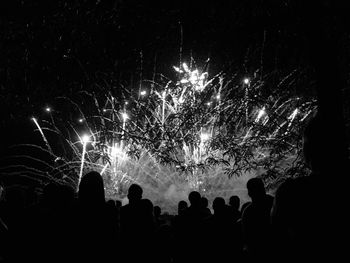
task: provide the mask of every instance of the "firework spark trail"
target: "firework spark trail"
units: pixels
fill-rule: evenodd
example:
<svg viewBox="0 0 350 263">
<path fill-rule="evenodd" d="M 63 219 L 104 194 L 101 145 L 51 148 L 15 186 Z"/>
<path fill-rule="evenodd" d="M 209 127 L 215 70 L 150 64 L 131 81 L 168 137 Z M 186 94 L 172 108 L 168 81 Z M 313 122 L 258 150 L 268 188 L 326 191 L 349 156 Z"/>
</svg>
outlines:
<svg viewBox="0 0 350 263">
<path fill-rule="evenodd" d="M 8 165 L 8 166 L 1 168 L 0 169 L 6 171 L 5 175 L 10 176 L 18 176 L 42 182 L 45 180 L 46 182 L 49 178 L 50 181 L 57 182 L 58 180 L 51 176 L 46 172 L 44 172 L 39 169 L 34 168 L 27 165 Z M 10 172 L 11 169 L 21 170 L 20 171 Z M 29 177 L 30 174 L 34 175 L 33 176 Z M 42 180 L 39 179 L 42 178 Z"/>
<path fill-rule="evenodd" d="M 89 136 L 85 135 L 83 137 L 82 135 L 81 141 L 83 144 L 83 148 L 81 160 L 80 172 L 79 173 L 78 183 L 77 187 L 79 187 L 79 183 L 80 184 L 83 173 L 84 164 L 85 160 L 86 150 L 86 146 L 89 141 Z"/>
<path fill-rule="evenodd" d="M 7 159 L 22 159 L 20 158 L 31 160 L 29 161 L 33 161 L 41 164 L 52 170 L 54 169 L 54 166 L 53 166 L 46 162 L 38 158 L 33 157 L 29 155 L 12 155 L 6 158 Z"/>
<path fill-rule="evenodd" d="M 54 155 L 50 145 L 48 142 L 48 141 L 43 132 L 36 118 L 34 116 L 32 119 L 35 124 L 37 127 L 42 137 L 42 138 L 51 154 L 53 154 Z"/>
<path fill-rule="evenodd" d="M 290 127 L 296 116 L 299 112 L 298 108 L 296 108 L 293 112 L 288 118 L 290 121 L 289 126 L 288 124 L 288 129 Z"/>
<path fill-rule="evenodd" d="M 101 171 L 100 174 L 103 175 L 109 165 L 109 163 L 105 164 L 105 165 Z"/>
<path fill-rule="evenodd" d="M 84 143 L 83 146 L 83 151 L 81 161 L 81 163 L 79 177 L 78 185 L 79 185 L 82 177 L 84 164 L 86 151 L 86 143 Z"/>
</svg>

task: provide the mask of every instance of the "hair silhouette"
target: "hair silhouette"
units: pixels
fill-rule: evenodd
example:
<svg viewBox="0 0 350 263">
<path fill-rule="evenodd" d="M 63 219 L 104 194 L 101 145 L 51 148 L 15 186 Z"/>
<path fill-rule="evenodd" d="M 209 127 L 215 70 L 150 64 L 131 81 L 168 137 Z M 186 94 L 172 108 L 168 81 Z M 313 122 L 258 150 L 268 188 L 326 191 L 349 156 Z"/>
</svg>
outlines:
<svg viewBox="0 0 350 263">
<path fill-rule="evenodd" d="M 129 200 L 129 203 L 133 203 L 138 201 L 142 199 L 143 190 L 142 187 L 137 184 L 133 184 L 129 187 L 127 196 Z"/>
<path fill-rule="evenodd" d="M 92 205 L 100 205 L 105 203 L 105 199 L 104 184 L 102 176 L 97 172 L 95 171 L 91 171 L 82 177 L 79 187 L 78 197 L 81 204 Z"/>
</svg>

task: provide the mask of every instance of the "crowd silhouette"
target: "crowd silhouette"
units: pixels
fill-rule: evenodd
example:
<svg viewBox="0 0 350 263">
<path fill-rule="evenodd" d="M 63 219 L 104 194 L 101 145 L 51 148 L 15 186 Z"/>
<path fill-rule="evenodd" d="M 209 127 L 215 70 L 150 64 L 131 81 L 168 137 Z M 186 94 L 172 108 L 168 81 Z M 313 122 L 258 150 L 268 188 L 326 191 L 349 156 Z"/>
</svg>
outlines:
<svg viewBox="0 0 350 263">
<path fill-rule="evenodd" d="M 219 196 L 215 198 L 210 209 L 208 199 L 196 191 L 189 192 L 188 200 L 179 201 L 177 215 L 162 214 L 160 206 L 154 206 L 151 200 L 143 198 L 143 188 L 137 184 L 132 184 L 127 191 L 128 204 L 124 205 L 118 200 L 106 200 L 103 179 L 98 172 L 92 171 L 83 176 L 76 194 L 69 186 L 52 183 L 46 185 L 41 196 L 37 198 L 31 189 L 26 191 L 17 187 L 1 187 L 0 218 L 0 262 L 103 262 L 107 260 L 111 262 L 227 262 L 261 262 L 265 261 L 294 262 L 313 261 L 324 258 L 335 251 L 333 247 L 339 244 L 333 215 L 330 211 L 329 197 L 324 194 L 325 184 L 322 167 L 324 156 L 318 152 L 319 145 L 313 136 L 319 126 L 315 118 L 306 130 L 304 144 L 305 159 L 312 169 L 312 175 L 288 179 L 279 186 L 274 196 L 267 194 L 263 180 L 257 177 L 249 179 L 246 186 L 251 201 L 242 204 L 239 196 L 231 196 L 228 201 Z"/>
</svg>

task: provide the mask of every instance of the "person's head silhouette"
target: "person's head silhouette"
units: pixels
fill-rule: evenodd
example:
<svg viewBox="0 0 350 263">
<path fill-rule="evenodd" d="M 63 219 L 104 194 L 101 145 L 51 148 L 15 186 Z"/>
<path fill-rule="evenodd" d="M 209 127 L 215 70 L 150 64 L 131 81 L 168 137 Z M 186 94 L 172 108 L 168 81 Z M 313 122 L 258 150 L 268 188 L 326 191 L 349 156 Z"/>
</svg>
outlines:
<svg viewBox="0 0 350 263">
<path fill-rule="evenodd" d="M 233 209 L 238 210 L 240 206 L 240 198 L 236 195 L 232 195 L 234 196 L 231 196 L 229 200 L 229 204 Z"/>
<path fill-rule="evenodd" d="M 262 179 L 256 177 L 248 180 L 247 185 L 248 194 L 251 198 L 253 202 L 256 201 L 263 200 L 263 199 L 265 196 L 266 192 L 264 184 L 262 180 Z"/>
<path fill-rule="evenodd" d="M 143 191 L 142 187 L 137 184 L 133 184 L 129 187 L 127 196 L 130 204 L 132 204 L 141 200 L 142 198 Z"/>
<path fill-rule="evenodd" d="M 201 197 L 200 193 L 196 191 L 191 191 L 188 197 L 188 198 L 192 207 L 200 207 L 201 203 Z"/>
<path fill-rule="evenodd" d="M 178 215 L 182 215 L 184 212 L 188 207 L 188 205 L 186 201 L 182 200 L 180 202 L 179 200 L 178 207 Z"/>
<path fill-rule="evenodd" d="M 201 202 L 202 208 L 208 208 L 209 202 L 207 198 L 205 197 L 201 197 Z"/>
<path fill-rule="evenodd" d="M 216 197 L 213 202 L 213 205 L 214 215 L 220 215 L 224 214 L 226 207 L 225 201 L 224 198 L 220 197 Z"/>
<path fill-rule="evenodd" d="M 82 177 L 79 187 L 78 197 L 80 202 L 83 204 L 90 205 L 100 205 L 105 203 L 105 199 L 104 184 L 102 176 L 97 172 L 95 171 L 91 171 Z"/>
</svg>

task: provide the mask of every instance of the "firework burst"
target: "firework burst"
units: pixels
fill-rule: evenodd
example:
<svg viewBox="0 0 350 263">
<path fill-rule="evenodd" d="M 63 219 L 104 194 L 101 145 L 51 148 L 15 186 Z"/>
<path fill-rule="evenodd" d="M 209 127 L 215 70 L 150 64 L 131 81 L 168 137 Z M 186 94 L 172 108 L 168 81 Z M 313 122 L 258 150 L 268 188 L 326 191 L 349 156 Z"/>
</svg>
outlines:
<svg viewBox="0 0 350 263">
<path fill-rule="evenodd" d="M 248 78 L 229 77 L 222 72 L 209 79 L 209 73 L 183 63 L 181 67 L 174 67 L 178 79 L 156 82 L 142 81 L 145 85 L 135 97 L 130 90 L 128 97 L 122 99 L 112 95 L 112 91 L 99 96 L 85 92 L 81 94 L 81 102 L 77 103 L 68 98 L 58 98 L 65 107 L 64 112 L 57 108 L 54 115 L 49 109 L 51 121 L 45 122 L 45 129 L 55 134 L 61 146 L 53 150 L 36 118 L 32 118 L 45 143 L 47 150 L 54 159 L 53 164 L 47 164 L 45 172 L 37 171 L 41 179 L 45 173 L 47 179 L 66 182 L 76 188 L 83 174 L 90 170 L 97 170 L 104 176 L 107 196 L 115 198 L 124 198 L 129 185 L 135 182 L 140 184 L 152 194 L 153 201 L 160 198 L 166 199 L 172 196 L 175 201 L 186 198 L 188 192 L 194 189 L 207 193 L 224 188 L 221 184 L 232 186 L 227 177 L 243 175 L 262 175 L 268 183 L 275 182 L 301 167 L 300 154 L 300 130 L 307 117 L 316 110 L 315 101 L 311 99 L 302 99 L 288 92 L 275 92 L 268 95 L 264 91 L 267 82 Z M 281 87 L 287 81 L 284 77 L 276 87 Z M 67 111 L 72 114 L 68 118 Z"/>
</svg>

